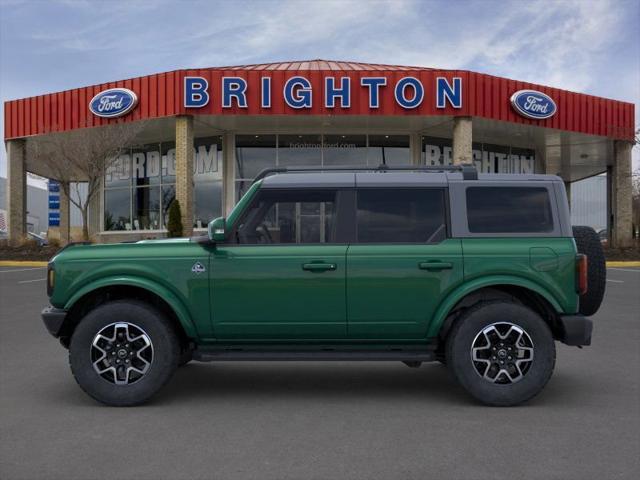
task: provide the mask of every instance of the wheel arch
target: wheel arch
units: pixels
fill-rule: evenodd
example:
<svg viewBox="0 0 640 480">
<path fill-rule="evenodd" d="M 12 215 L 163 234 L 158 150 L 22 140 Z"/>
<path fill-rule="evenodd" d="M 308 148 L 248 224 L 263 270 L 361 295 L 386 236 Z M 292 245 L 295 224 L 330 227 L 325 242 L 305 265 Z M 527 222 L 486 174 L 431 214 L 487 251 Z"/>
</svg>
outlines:
<svg viewBox="0 0 640 480">
<path fill-rule="evenodd" d="M 62 344 L 66 346 L 75 328 L 85 314 L 97 306 L 108 301 L 130 299 L 141 301 L 152 305 L 167 315 L 176 328 L 181 340 L 185 342 L 197 336 L 196 328 L 187 309 L 175 294 L 160 285 L 137 278 L 106 278 L 85 286 L 76 292 L 66 303 L 64 308 L 68 313 L 60 336 Z"/>
<path fill-rule="evenodd" d="M 439 306 L 433 319 L 428 328 L 428 337 L 444 339 L 455 321 L 463 311 L 480 302 L 501 299 L 508 299 L 525 305 L 540 315 L 549 325 L 555 337 L 561 334 L 557 315 L 563 311 L 559 303 L 550 292 L 534 283 L 523 279 L 499 278 L 464 285 L 449 294 Z"/>
</svg>

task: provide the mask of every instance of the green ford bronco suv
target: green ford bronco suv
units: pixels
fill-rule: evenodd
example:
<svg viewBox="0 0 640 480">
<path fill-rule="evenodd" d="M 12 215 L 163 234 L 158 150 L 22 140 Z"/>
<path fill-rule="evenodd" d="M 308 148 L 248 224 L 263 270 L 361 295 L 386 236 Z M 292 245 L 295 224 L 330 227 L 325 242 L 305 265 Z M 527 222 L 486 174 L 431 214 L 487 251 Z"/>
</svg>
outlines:
<svg viewBox="0 0 640 480">
<path fill-rule="evenodd" d="M 473 166 L 437 167 L 336 168 L 325 171 L 298 169 L 271 169 L 261 174 L 227 218 L 214 219 L 204 237 L 96 245 L 70 245 L 49 262 L 47 287 L 51 305 L 41 313 L 47 328 L 69 351 L 70 369 L 83 391 L 109 405 L 123 406 L 144 403 L 168 381 L 178 366 L 191 361 L 315 360 L 400 361 L 413 368 L 428 360 L 445 363 L 459 383 L 475 398 L 489 405 L 514 405 L 531 399 L 545 386 L 555 366 L 555 340 L 574 346 L 590 345 L 592 324 L 587 317 L 598 311 L 604 292 L 606 266 L 597 233 L 587 227 L 571 227 L 565 188 L 560 177 L 544 175 L 479 175 Z"/>
</svg>

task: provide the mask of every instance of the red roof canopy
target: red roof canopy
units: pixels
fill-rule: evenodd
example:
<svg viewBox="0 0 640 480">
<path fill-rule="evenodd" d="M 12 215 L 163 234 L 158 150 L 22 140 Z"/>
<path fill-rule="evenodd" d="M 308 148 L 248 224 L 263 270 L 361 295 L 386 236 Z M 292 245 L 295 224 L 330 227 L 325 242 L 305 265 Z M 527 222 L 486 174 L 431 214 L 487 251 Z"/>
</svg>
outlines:
<svg viewBox="0 0 640 480">
<path fill-rule="evenodd" d="M 5 140 L 81 128 L 187 114 L 198 115 L 389 115 L 470 116 L 609 137 L 615 139 L 634 140 L 634 104 L 463 70 L 442 70 L 430 68 L 320 60 L 301 61 L 185 70 L 178 70 L 5 102 Z M 88 106 L 91 99 L 103 90 L 116 87 L 131 89 L 138 96 L 139 102 L 136 108 L 125 116 L 112 119 L 100 118 L 91 113 Z M 511 107 L 510 98 L 514 91 L 532 89 L 550 96 L 557 105 L 557 113 L 548 120 L 536 120 L 522 117 Z M 284 102 L 282 87 L 289 78 L 302 75 L 311 82 L 313 93 L 313 106 L 307 109 L 293 109 Z M 351 105 L 347 107 L 326 108 L 322 99 L 325 77 L 349 77 L 351 81 Z M 424 100 L 418 108 L 406 109 L 395 103 L 393 88 L 397 81 L 408 76 L 417 78 L 424 86 L 425 93 Z M 223 108 L 219 97 L 221 82 L 224 76 L 241 77 L 247 81 L 247 108 L 235 106 Z M 443 77 L 451 81 L 455 76 L 462 79 L 462 108 L 454 108 L 450 105 L 440 109 L 435 103 L 435 86 L 437 77 Z M 185 76 L 197 76 L 207 79 L 212 101 L 200 108 L 185 108 L 183 101 Z M 360 84 L 361 77 L 383 76 L 388 84 L 381 90 L 380 107 L 375 109 L 369 107 L 369 91 Z M 271 107 L 263 108 L 260 101 L 260 82 L 262 77 L 270 77 L 272 89 Z"/>
</svg>

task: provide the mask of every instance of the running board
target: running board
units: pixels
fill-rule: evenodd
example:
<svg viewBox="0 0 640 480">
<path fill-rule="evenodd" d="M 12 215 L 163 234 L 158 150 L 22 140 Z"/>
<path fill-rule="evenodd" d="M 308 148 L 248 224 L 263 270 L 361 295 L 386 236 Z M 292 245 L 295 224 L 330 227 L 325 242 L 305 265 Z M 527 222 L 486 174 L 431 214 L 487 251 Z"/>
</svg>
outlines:
<svg viewBox="0 0 640 480">
<path fill-rule="evenodd" d="M 194 360 L 205 362 L 222 361 L 390 361 L 413 362 L 427 362 L 436 360 L 435 352 L 424 350 L 404 351 L 400 350 L 366 351 L 342 351 L 338 350 L 292 351 L 244 350 L 202 350 L 196 349 L 193 353 Z"/>
</svg>

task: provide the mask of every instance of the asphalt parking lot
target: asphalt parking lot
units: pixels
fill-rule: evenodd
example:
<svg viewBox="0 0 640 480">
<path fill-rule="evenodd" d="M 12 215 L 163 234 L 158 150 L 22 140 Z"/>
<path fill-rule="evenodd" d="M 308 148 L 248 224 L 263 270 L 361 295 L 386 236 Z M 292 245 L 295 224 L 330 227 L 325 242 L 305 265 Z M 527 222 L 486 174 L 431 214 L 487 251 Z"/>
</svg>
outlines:
<svg viewBox="0 0 640 480">
<path fill-rule="evenodd" d="M 594 319 L 594 345 L 581 350 L 559 345 L 555 374 L 542 394 L 525 406 L 505 409 L 484 407 L 471 400 L 453 381 L 444 367 L 434 363 L 412 370 L 399 363 L 261 363 L 191 364 L 179 370 L 169 385 L 147 406 L 121 409 L 104 407 L 85 395 L 75 383 L 68 369 L 66 351 L 45 331 L 38 313 L 47 302 L 43 268 L 1 267 L 0 278 L 0 478 L 7 479 L 228 479 L 425 479 L 591 479 L 640 478 L 640 268 L 610 268 L 605 304 Z"/>
</svg>

